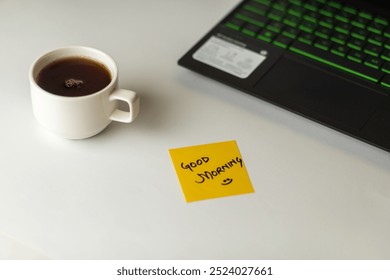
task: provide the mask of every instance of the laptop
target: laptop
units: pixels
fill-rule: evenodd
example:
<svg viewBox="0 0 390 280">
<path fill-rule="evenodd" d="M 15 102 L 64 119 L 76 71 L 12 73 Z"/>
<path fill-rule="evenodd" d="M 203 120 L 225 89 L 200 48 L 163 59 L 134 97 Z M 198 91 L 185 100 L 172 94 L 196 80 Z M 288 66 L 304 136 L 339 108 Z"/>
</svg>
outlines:
<svg viewBox="0 0 390 280">
<path fill-rule="evenodd" d="M 178 61 L 179 65 L 312 120 L 387 151 L 390 151 L 390 6 L 389 1 L 287 0 L 245 0 L 240 3 L 201 39 Z"/>
</svg>

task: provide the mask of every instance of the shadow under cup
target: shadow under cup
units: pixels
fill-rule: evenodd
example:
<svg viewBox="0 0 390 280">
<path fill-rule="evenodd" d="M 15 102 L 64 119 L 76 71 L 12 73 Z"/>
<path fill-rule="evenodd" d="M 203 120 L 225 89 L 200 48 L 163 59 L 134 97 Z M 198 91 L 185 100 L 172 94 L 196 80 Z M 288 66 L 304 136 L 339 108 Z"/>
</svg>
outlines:
<svg viewBox="0 0 390 280">
<path fill-rule="evenodd" d="M 30 88 L 33 111 L 35 117 L 40 124 L 49 130 L 65 138 L 72 139 L 81 139 L 90 137 L 102 131 L 112 120 L 116 121 L 130 123 L 135 119 L 139 111 L 139 99 L 135 92 L 118 88 L 118 72 L 116 63 L 111 57 L 103 52 L 92 48 L 79 46 L 60 48 L 49 52 L 38 58 L 32 65 L 30 69 Z M 86 95 L 72 97 L 54 94 L 45 90 L 38 85 L 37 79 L 42 69 L 56 61 L 74 57 L 89 59 L 97 62 L 107 68 L 111 76 L 111 80 L 107 86 L 96 92 Z M 129 107 L 129 111 L 122 111 L 117 108 L 119 100 L 128 103 Z"/>
</svg>

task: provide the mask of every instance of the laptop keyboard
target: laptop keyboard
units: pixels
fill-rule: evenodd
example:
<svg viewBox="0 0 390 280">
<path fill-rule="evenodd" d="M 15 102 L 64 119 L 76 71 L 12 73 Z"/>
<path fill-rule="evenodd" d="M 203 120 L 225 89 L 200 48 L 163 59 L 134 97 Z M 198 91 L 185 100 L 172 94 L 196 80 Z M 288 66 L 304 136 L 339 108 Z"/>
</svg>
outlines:
<svg viewBox="0 0 390 280">
<path fill-rule="evenodd" d="M 226 27 L 246 35 L 274 45 L 305 57 L 338 69 L 390 89 L 390 27 L 387 19 L 336 1 L 318 0 L 253 0 L 248 2 L 231 18 L 224 23 Z"/>
</svg>

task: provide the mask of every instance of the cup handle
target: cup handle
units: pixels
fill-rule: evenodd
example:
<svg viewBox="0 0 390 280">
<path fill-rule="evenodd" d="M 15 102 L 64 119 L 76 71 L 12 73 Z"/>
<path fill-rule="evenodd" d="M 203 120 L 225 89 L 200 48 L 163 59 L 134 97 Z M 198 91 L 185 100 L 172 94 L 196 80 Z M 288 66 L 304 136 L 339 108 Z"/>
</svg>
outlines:
<svg viewBox="0 0 390 280">
<path fill-rule="evenodd" d="M 122 122 L 127 123 L 131 123 L 137 116 L 139 112 L 139 100 L 138 95 L 134 92 L 129 90 L 121 89 L 116 89 L 115 91 L 110 94 L 109 99 L 111 101 L 119 100 L 127 103 L 129 107 L 129 112 L 117 109 L 115 109 L 112 113 L 109 118 L 114 121 Z"/>
</svg>

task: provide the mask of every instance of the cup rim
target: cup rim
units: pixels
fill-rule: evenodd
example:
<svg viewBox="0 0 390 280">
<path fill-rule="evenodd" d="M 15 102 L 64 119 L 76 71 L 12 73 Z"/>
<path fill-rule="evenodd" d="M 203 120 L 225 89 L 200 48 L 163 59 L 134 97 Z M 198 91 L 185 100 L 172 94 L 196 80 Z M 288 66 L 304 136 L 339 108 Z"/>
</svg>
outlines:
<svg viewBox="0 0 390 280">
<path fill-rule="evenodd" d="M 115 61 L 111 56 L 104 52 L 98 49 L 92 47 L 77 45 L 70 46 L 61 47 L 47 51 L 36 58 L 31 65 L 29 71 L 29 75 L 30 83 L 34 84 L 38 88 L 44 93 L 49 95 L 54 98 L 65 99 L 69 100 L 82 99 L 92 98 L 94 96 L 99 95 L 106 91 L 107 89 L 112 87 L 115 88 L 117 81 L 118 74 L 118 70 L 117 65 Z M 43 67 L 54 61 L 58 59 L 69 57 L 78 57 L 84 57 L 95 60 L 102 64 L 109 70 L 111 77 L 111 81 L 107 86 L 100 90 L 96 92 L 90 94 L 79 96 L 71 97 L 73 96 L 64 96 L 53 93 L 46 90 L 39 86 L 36 80 L 37 74 L 41 71 Z M 37 71 L 36 70 L 37 65 L 45 59 L 49 60 L 43 63 L 42 67 Z M 61 56 L 56 57 L 55 54 L 60 52 L 64 52 Z M 104 57 L 106 60 L 105 62 L 95 56 Z M 75 54 L 63 54 L 67 51 L 73 52 Z M 51 56 L 55 59 L 47 59 Z M 94 56 L 91 54 L 96 54 Z"/>
</svg>

